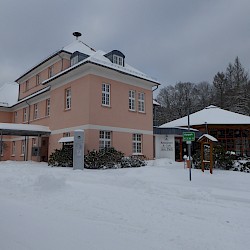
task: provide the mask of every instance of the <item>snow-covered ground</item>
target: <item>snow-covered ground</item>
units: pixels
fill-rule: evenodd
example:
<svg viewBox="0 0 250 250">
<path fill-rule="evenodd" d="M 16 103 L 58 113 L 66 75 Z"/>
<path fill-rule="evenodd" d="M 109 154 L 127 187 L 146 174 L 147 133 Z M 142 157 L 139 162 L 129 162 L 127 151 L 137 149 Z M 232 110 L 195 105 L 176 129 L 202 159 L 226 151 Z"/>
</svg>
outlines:
<svg viewBox="0 0 250 250">
<path fill-rule="evenodd" d="M 244 250 L 250 248 L 250 174 L 237 172 L 215 170 L 213 176 L 207 172 L 203 173 L 199 170 L 192 170 L 192 182 L 189 181 L 188 170 L 183 168 L 182 164 L 166 160 L 152 161 L 145 167 L 130 169 L 100 170 L 73 170 L 69 168 L 52 168 L 43 163 L 21 162 L 0 162 L 0 250 L 73 250 L 77 249 L 96 250 L 145 250 L 176 249 L 195 250 L 216 249 L 220 250 L 227 249 Z"/>
</svg>

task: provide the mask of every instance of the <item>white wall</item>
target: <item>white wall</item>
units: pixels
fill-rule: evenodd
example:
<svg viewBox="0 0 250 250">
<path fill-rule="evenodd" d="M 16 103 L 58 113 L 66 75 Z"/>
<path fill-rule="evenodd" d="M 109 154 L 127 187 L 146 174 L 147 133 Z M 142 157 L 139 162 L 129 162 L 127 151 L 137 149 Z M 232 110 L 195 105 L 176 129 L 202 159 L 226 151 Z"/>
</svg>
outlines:
<svg viewBox="0 0 250 250">
<path fill-rule="evenodd" d="M 173 135 L 157 135 L 156 133 L 155 138 L 155 157 L 156 159 L 163 158 L 168 158 L 174 160 L 175 160 L 175 136 Z"/>
</svg>

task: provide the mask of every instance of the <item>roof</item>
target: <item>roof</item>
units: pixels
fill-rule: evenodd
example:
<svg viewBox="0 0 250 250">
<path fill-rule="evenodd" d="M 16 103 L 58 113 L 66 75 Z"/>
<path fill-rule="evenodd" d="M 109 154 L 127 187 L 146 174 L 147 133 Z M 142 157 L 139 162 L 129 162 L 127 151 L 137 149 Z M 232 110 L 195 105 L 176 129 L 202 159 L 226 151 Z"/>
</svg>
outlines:
<svg viewBox="0 0 250 250">
<path fill-rule="evenodd" d="M 18 135 L 23 136 L 42 135 L 49 135 L 51 132 L 49 128 L 45 126 L 38 125 L 24 124 L 3 123 L 0 123 L 0 133 L 3 133 L 3 135 Z"/>
<path fill-rule="evenodd" d="M 45 84 L 57 78 L 62 75 L 67 73 L 72 70 L 78 67 L 87 63 L 90 63 L 102 66 L 108 68 L 113 69 L 121 73 L 127 74 L 152 82 L 156 85 L 157 85 L 161 84 L 155 79 L 138 70 L 126 63 L 125 63 L 124 67 L 117 64 L 111 62 L 108 58 L 104 56 L 106 53 L 100 50 L 97 51 L 91 51 L 91 55 L 85 59 L 62 71 L 50 78 L 42 82 L 42 84 Z"/>
<path fill-rule="evenodd" d="M 87 55 L 89 55 L 89 57 L 84 60 L 61 72 L 49 79 L 44 81 L 44 83 L 48 82 L 61 75 L 87 62 L 90 62 L 103 66 L 131 75 L 150 81 L 155 83 L 156 84 L 160 84 L 157 80 L 153 78 L 125 63 L 124 67 L 113 63 L 106 57 L 104 55 L 108 54 L 107 53 L 102 51 L 101 50 L 97 51 L 86 44 L 80 40 L 75 40 L 70 44 L 55 52 L 27 71 L 16 80 L 17 81 L 30 72 L 55 56 L 63 52 L 65 52 L 71 54 L 75 52 L 76 51 L 78 51 Z"/>
<path fill-rule="evenodd" d="M 60 138 L 58 142 L 60 143 L 73 142 L 74 142 L 74 137 L 63 137 L 61 138 Z"/>
<path fill-rule="evenodd" d="M 240 125 L 244 124 L 246 125 L 250 125 L 250 116 L 248 116 L 240 114 L 225 110 L 215 106 L 212 105 L 190 115 L 190 126 L 199 125 L 203 125 L 208 124 L 213 125 L 217 124 L 226 125 Z M 160 126 L 161 128 L 176 127 L 188 126 L 188 116 L 186 116 L 181 118 L 167 123 Z"/>
<path fill-rule="evenodd" d="M 68 45 L 62 48 L 63 51 L 66 51 L 70 53 L 75 53 L 73 52 L 78 51 L 87 55 L 92 55 L 96 50 L 92 48 L 80 40 L 75 40 L 75 41 Z"/>
<path fill-rule="evenodd" d="M 161 106 L 161 104 L 157 102 L 157 101 L 153 99 L 153 105 L 157 106 Z"/>
<path fill-rule="evenodd" d="M 18 98 L 18 94 L 19 86 L 17 83 L 5 83 L 4 85 L 0 87 L 0 106 L 7 107 L 9 107 L 13 105 L 17 102 Z"/>
<path fill-rule="evenodd" d="M 214 137 L 208 134 L 204 134 L 197 140 L 200 141 L 204 138 L 206 138 L 213 142 L 218 142 L 218 140 Z"/>
</svg>

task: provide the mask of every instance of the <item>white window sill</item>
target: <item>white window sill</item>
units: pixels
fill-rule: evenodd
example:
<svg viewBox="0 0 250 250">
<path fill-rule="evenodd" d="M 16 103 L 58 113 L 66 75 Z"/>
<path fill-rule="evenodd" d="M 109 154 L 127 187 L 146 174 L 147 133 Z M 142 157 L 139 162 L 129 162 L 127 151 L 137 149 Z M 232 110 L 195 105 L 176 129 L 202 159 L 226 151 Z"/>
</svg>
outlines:
<svg viewBox="0 0 250 250">
<path fill-rule="evenodd" d="M 24 154 L 21 154 L 20 157 L 24 157 Z"/>
<path fill-rule="evenodd" d="M 143 154 L 141 153 L 134 153 L 131 155 L 136 156 L 143 156 Z"/>
<path fill-rule="evenodd" d="M 15 157 L 15 154 L 12 154 L 11 157 Z"/>
</svg>

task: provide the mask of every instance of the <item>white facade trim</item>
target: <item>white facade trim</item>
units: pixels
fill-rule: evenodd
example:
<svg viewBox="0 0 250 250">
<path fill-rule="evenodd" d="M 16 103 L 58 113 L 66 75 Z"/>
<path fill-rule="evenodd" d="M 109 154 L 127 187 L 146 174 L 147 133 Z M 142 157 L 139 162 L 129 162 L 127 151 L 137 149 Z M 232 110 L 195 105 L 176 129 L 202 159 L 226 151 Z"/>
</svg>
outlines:
<svg viewBox="0 0 250 250">
<path fill-rule="evenodd" d="M 153 135 L 153 130 L 144 130 L 134 129 L 115 127 L 105 126 L 89 124 L 85 124 L 87 125 L 83 125 L 74 127 L 65 128 L 51 131 L 51 135 L 61 134 L 64 133 L 74 131 L 80 129 L 85 130 L 89 129 L 96 130 L 103 130 L 115 132 L 133 133 L 135 133 L 147 135 Z"/>
</svg>

